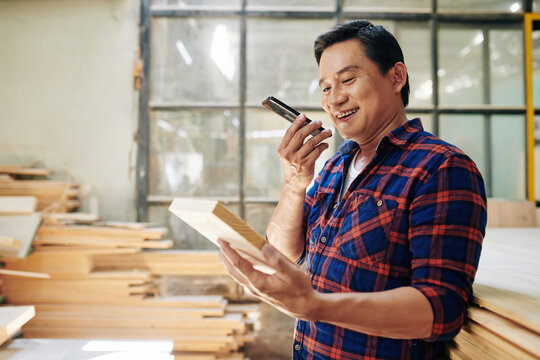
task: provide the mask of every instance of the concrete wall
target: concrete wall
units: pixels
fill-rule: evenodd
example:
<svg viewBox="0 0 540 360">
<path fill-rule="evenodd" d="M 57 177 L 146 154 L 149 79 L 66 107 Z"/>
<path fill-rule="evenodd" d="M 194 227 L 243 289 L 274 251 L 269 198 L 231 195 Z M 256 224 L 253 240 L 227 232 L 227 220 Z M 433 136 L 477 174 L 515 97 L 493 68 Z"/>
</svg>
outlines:
<svg viewBox="0 0 540 360">
<path fill-rule="evenodd" d="M 99 217 L 106 220 L 135 220 L 135 184 L 136 144 L 133 138 L 137 128 L 138 94 L 133 87 L 133 69 L 138 50 L 139 0 L 1 0 L 0 5 L 0 164 L 35 165 L 53 170 L 53 178 L 62 179 L 70 178 L 75 182 L 86 185 L 87 193 L 83 200 L 82 211 L 89 211 L 89 204 L 98 200 Z"/>
</svg>

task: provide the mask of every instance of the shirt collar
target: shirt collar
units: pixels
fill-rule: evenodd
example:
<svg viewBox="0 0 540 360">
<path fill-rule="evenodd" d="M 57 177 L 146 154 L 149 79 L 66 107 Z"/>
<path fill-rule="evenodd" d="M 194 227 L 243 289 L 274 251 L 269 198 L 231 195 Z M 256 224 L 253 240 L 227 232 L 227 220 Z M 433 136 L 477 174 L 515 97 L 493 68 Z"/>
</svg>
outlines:
<svg viewBox="0 0 540 360">
<path fill-rule="evenodd" d="M 397 146 L 402 147 L 406 146 L 409 141 L 419 132 L 424 130 L 421 122 L 420 118 L 415 118 L 410 120 L 403 125 L 395 129 L 387 135 L 381 139 L 381 141 L 378 146 L 379 147 L 382 142 L 386 139 L 391 143 Z M 359 147 L 357 143 L 351 140 L 346 140 L 339 147 L 338 151 L 342 156 L 357 150 Z"/>
</svg>

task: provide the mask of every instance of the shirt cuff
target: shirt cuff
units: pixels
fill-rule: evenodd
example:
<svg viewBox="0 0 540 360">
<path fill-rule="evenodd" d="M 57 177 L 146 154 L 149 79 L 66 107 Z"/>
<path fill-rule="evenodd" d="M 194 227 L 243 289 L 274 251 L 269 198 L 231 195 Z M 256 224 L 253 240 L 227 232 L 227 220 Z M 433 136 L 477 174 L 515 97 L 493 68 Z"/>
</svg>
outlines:
<svg viewBox="0 0 540 360">
<path fill-rule="evenodd" d="M 433 311 L 433 324 L 431 336 L 421 339 L 428 342 L 439 341 L 448 341 L 455 337 L 460 331 L 465 319 L 467 311 L 467 303 L 459 296 L 452 291 L 443 287 L 433 285 L 432 284 L 413 284 L 412 286 L 424 294 L 431 306 Z"/>
</svg>

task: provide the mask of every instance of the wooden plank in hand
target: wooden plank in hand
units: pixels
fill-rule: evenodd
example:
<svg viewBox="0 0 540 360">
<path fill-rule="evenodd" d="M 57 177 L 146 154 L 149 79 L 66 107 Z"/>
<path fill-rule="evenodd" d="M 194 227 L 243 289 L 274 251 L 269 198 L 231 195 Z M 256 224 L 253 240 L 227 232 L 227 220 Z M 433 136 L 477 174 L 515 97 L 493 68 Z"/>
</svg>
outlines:
<svg viewBox="0 0 540 360">
<path fill-rule="evenodd" d="M 262 255 L 261 250 L 266 242 L 264 238 L 240 218 L 219 201 L 213 200 L 190 198 L 176 198 L 169 207 L 169 211 L 178 217 L 215 244 L 219 246 L 217 240 L 221 239 L 227 242 L 242 255 L 248 259 L 254 266 L 258 270 L 269 273 L 275 272 L 266 262 Z"/>
</svg>

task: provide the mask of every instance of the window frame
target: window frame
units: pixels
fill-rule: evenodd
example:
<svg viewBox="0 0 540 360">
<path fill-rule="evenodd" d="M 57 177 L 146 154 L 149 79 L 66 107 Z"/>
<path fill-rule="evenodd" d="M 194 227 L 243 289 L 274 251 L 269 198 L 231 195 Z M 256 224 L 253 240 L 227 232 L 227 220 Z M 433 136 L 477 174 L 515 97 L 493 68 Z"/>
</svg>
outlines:
<svg viewBox="0 0 540 360">
<path fill-rule="evenodd" d="M 272 18 L 333 19 L 335 24 L 342 23 L 345 18 L 365 18 L 375 22 L 382 20 L 411 21 L 424 21 L 428 23 L 431 44 L 432 106 L 408 107 L 406 112 L 418 114 L 430 114 L 433 121 L 433 132 L 438 135 L 440 114 L 480 114 L 484 116 L 486 134 L 490 133 L 490 115 L 521 115 L 526 116 L 527 108 L 525 104 L 518 106 L 481 105 L 477 106 L 440 106 L 439 95 L 438 67 L 439 61 L 438 53 L 439 48 L 438 29 L 441 24 L 455 24 L 472 25 L 482 29 L 486 36 L 491 26 L 515 24 L 523 30 L 525 14 L 532 11 L 533 0 L 522 0 L 522 10 L 516 13 L 506 12 L 471 12 L 437 11 L 437 0 L 432 0 L 430 9 L 423 10 L 387 11 L 344 11 L 344 0 L 336 0 L 333 11 L 303 8 L 299 9 L 284 8 L 260 9 L 247 6 L 247 0 L 241 0 L 240 6 L 228 8 L 215 8 L 200 6 L 179 7 L 170 5 L 152 5 L 151 0 L 141 0 L 140 55 L 143 66 L 143 75 L 141 89 L 139 95 L 139 116 L 137 137 L 138 145 L 136 181 L 137 221 L 147 221 L 149 206 L 161 206 L 169 204 L 174 196 L 156 196 L 149 193 L 149 184 L 150 112 L 154 110 L 175 110 L 214 109 L 226 108 L 239 111 L 240 118 L 239 171 L 239 197 L 217 197 L 216 199 L 228 203 L 239 205 L 239 215 L 245 219 L 245 204 L 277 204 L 278 198 L 254 198 L 246 197 L 244 187 L 246 160 L 245 148 L 246 110 L 260 108 L 260 104 L 246 103 L 247 70 L 246 55 L 246 26 L 248 18 Z M 153 18 L 218 17 L 238 17 L 240 24 L 240 50 L 239 103 L 204 102 L 172 103 L 152 102 L 150 98 L 151 74 L 151 22 Z M 487 156 L 486 173 L 484 174 L 488 196 L 491 195 L 492 172 L 491 157 Z M 491 78 L 484 75 L 484 96 L 489 95 Z M 489 51 L 484 51 L 483 71 L 489 71 Z M 297 107 L 301 111 L 320 111 L 318 107 L 300 105 Z M 485 152 L 488 156 L 493 145 L 487 135 Z M 530 183 L 530 173 L 533 169 L 527 166 L 525 170 L 525 180 Z M 530 199 L 531 195 L 530 186 L 526 186 L 526 197 Z M 531 153 L 527 151 L 526 164 L 530 163 Z M 525 70 L 526 49 L 524 45 L 523 65 Z M 524 99 L 526 92 L 524 79 L 523 83 Z M 489 45 L 489 41 L 484 41 L 485 48 Z M 535 109 L 535 114 L 540 114 L 540 109 Z M 524 78 L 527 72 L 523 70 Z"/>
</svg>

